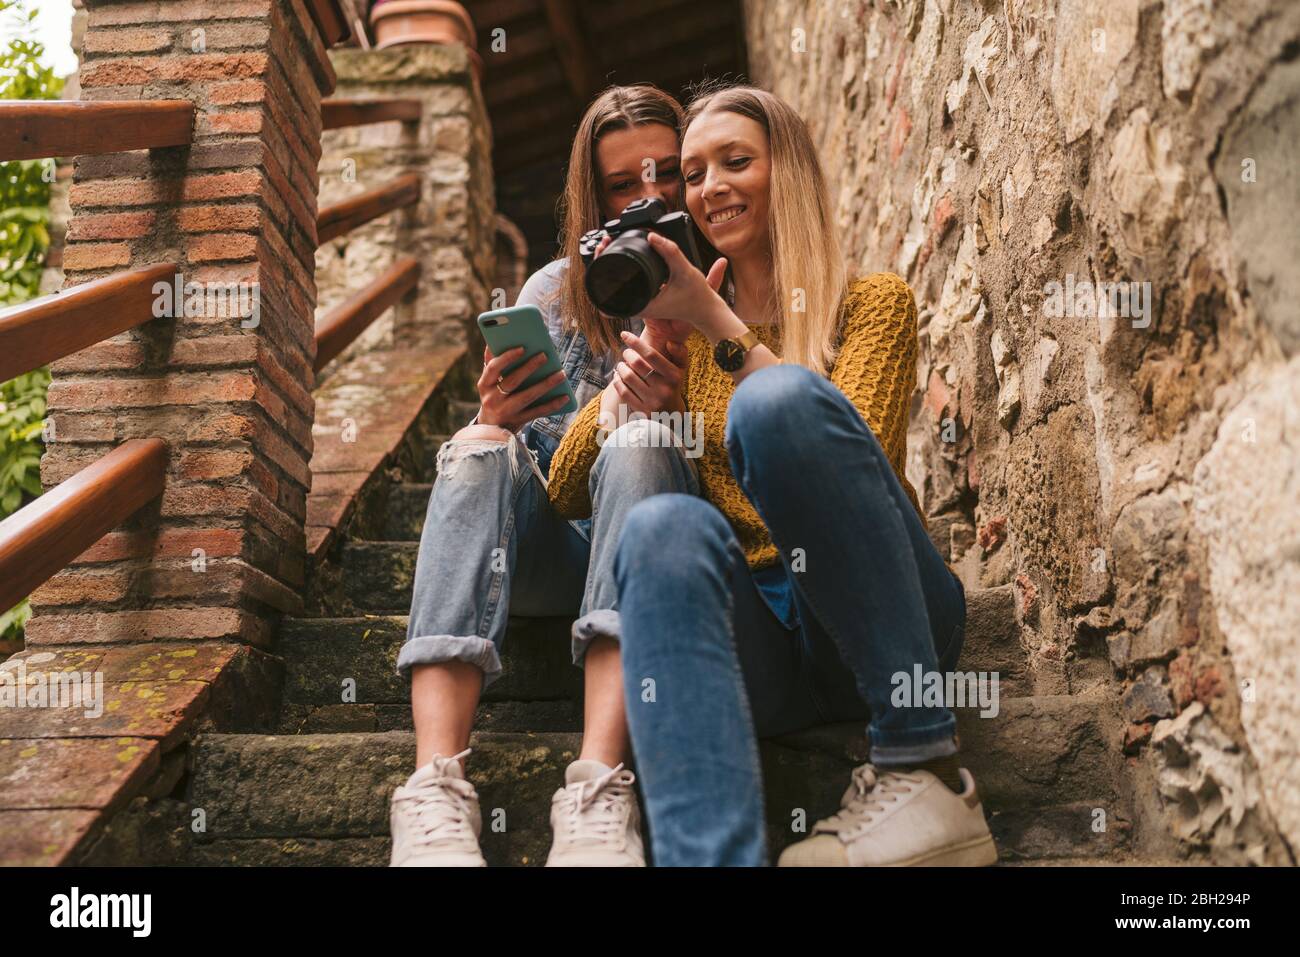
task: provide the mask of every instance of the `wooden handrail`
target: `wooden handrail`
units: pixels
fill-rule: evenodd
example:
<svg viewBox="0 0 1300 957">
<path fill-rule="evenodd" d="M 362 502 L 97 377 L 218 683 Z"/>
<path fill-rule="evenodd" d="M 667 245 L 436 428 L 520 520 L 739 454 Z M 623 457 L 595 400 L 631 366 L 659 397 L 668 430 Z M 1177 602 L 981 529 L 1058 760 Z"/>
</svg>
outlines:
<svg viewBox="0 0 1300 957">
<path fill-rule="evenodd" d="M 0 160 L 23 160 L 46 157 L 67 157 L 186 145 L 191 142 L 194 112 L 193 103 L 184 100 L 136 101 L 10 101 L 0 101 Z"/>
<path fill-rule="evenodd" d="M 325 208 L 319 212 L 317 222 L 318 245 L 323 244 L 393 210 L 416 204 L 420 196 L 420 179 L 417 173 L 405 174 L 382 186 Z"/>
<path fill-rule="evenodd" d="M 406 257 L 396 263 L 375 281 L 325 315 L 316 325 L 315 334 L 317 350 L 314 369 L 318 372 L 349 345 L 380 315 L 416 286 L 422 269 L 415 257 Z"/>
<path fill-rule="evenodd" d="M 348 38 L 351 33 L 351 29 L 337 0 L 306 0 L 307 10 L 321 37 L 324 46 L 328 48 Z"/>
<path fill-rule="evenodd" d="M 159 264 L 116 274 L 8 308 L 0 310 L 0 382 L 6 381 L 153 319 L 154 285 L 160 282 L 171 283 L 178 267 L 168 264 Z"/>
<path fill-rule="evenodd" d="M 416 99 L 331 99 L 322 101 L 322 129 L 327 130 L 391 121 L 411 122 L 420 120 L 422 113 L 422 103 Z"/>
<path fill-rule="evenodd" d="M 164 491 L 168 452 L 162 439 L 131 439 L 0 522 L 0 607 L 10 609 L 111 530 Z"/>
</svg>

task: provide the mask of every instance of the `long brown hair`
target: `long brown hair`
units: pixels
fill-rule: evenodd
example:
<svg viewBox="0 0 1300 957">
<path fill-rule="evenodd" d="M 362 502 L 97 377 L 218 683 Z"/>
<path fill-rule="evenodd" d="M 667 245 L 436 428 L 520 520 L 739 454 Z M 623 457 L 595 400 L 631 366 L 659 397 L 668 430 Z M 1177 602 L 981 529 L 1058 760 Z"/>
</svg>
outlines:
<svg viewBox="0 0 1300 957">
<path fill-rule="evenodd" d="M 603 224 L 596 183 L 595 148 L 600 139 L 610 132 L 659 123 L 677 131 L 683 118 L 682 107 L 674 97 L 649 83 L 609 87 L 593 101 L 582 117 L 572 146 L 566 177 L 565 191 L 560 203 L 561 228 L 559 257 L 569 261 L 559 293 L 562 316 L 580 330 L 594 351 L 612 352 L 622 348 L 616 330 L 603 320 L 585 292 L 579 250 L 579 241 L 583 233 Z"/>
<path fill-rule="evenodd" d="M 691 123 L 707 112 L 727 110 L 758 122 L 766 130 L 771 154 L 771 177 L 768 229 L 773 257 L 774 319 L 781 324 L 781 358 L 824 375 L 833 364 L 837 346 L 840 306 L 846 292 L 846 274 L 827 184 L 811 137 L 803 118 L 781 98 L 758 88 L 740 85 L 721 88 L 706 87 L 695 95 L 686 111 L 681 129 L 683 138 Z"/>
</svg>

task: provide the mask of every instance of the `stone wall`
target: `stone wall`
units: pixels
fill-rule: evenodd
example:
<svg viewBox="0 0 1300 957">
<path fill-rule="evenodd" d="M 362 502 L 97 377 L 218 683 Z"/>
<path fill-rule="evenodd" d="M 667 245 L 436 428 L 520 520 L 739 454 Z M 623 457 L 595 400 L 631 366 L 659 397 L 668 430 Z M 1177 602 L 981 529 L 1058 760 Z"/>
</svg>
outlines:
<svg viewBox="0 0 1300 957">
<path fill-rule="evenodd" d="M 379 50 L 339 49 L 330 54 L 339 80 L 336 99 L 411 98 L 424 104 L 420 123 L 386 122 L 327 131 L 323 137 L 320 167 L 320 204 L 322 208 L 413 171 L 421 175 L 421 196 L 418 206 L 388 214 L 320 247 L 316 255 L 319 315 L 365 287 L 402 256 L 415 256 L 423 266 L 417 294 L 378 319 L 343 357 L 399 340 L 410 346 L 482 342 L 473 321 L 488 305 L 494 285 L 495 216 L 490 131 L 480 91 L 463 46 L 415 45 Z"/>
<path fill-rule="evenodd" d="M 1300 836 L 1299 703 L 1290 690 L 1300 686 L 1300 290 L 1300 182 L 1295 159 L 1300 133 L 1300 5 L 1281 0 L 1008 0 L 747 0 L 746 19 L 752 79 L 786 98 L 808 119 L 831 179 L 844 241 L 853 269 L 894 271 L 908 279 L 918 299 L 921 348 L 907 472 L 921 494 L 938 544 L 970 586 L 1016 583 L 1023 643 L 1032 657 L 1035 693 L 1080 693 L 1102 686 L 1112 689 L 1129 723 L 1122 746 L 1146 800 L 1148 830 L 1174 834 L 1185 852 L 1217 861 L 1291 861 Z M 1122 312 L 1098 315 L 1096 283 L 1126 283 L 1132 297 L 1101 298 Z"/>
</svg>

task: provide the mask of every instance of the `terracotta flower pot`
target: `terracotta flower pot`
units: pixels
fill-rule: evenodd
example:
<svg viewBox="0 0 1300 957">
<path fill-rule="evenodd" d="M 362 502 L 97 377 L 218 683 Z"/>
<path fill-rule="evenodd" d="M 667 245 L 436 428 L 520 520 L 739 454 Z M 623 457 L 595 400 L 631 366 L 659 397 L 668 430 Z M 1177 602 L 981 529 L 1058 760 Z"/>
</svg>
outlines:
<svg viewBox="0 0 1300 957">
<path fill-rule="evenodd" d="M 483 62 L 476 50 L 476 29 L 466 9 L 459 3 L 448 0 L 386 0 L 373 6 L 369 17 L 377 48 L 381 49 L 395 45 L 417 43 L 460 44 L 466 47 L 477 76 L 482 79 Z"/>
</svg>

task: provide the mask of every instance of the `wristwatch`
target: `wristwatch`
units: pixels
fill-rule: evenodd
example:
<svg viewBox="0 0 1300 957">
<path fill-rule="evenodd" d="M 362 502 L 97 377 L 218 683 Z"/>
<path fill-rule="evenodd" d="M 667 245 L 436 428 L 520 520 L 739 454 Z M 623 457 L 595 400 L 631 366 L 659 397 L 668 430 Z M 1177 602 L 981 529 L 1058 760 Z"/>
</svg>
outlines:
<svg viewBox="0 0 1300 957">
<path fill-rule="evenodd" d="M 723 371 L 729 372 L 736 372 L 744 365 L 747 353 L 759 343 L 759 339 L 754 331 L 747 329 L 745 333 L 735 338 L 724 338 L 717 343 L 714 348 L 714 360 Z"/>
</svg>

